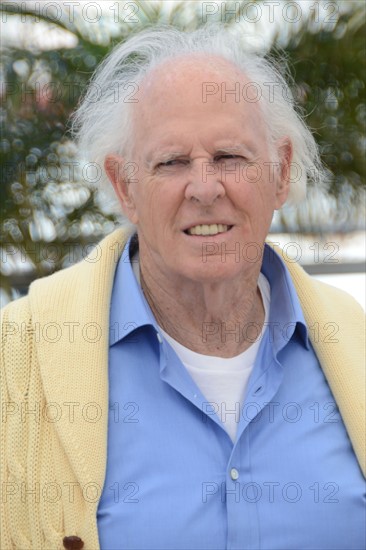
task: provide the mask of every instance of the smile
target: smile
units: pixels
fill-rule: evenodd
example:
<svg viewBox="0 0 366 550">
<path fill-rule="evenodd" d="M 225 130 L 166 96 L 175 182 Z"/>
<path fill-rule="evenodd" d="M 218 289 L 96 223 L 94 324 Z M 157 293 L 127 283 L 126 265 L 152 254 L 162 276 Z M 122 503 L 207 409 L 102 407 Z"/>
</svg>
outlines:
<svg viewBox="0 0 366 550">
<path fill-rule="evenodd" d="M 233 227 L 229 225 L 219 224 L 202 224 L 200 225 L 196 225 L 186 230 L 185 229 L 185 233 L 189 235 L 208 236 L 213 236 L 222 233 L 226 232 Z"/>
</svg>

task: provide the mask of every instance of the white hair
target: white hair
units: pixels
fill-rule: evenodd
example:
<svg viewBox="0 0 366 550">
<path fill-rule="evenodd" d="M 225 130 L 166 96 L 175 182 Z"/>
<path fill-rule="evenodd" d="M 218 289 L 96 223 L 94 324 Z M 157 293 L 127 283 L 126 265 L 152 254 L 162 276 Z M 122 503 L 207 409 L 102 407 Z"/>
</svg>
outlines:
<svg viewBox="0 0 366 550">
<path fill-rule="evenodd" d="M 288 77 L 285 62 L 281 61 L 281 71 L 273 60 L 266 59 L 263 55 L 253 52 L 238 35 L 232 34 L 224 26 L 215 24 L 202 27 L 192 32 L 184 32 L 169 26 L 155 26 L 133 35 L 121 44 L 116 46 L 98 67 L 92 78 L 87 91 L 74 115 L 72 128 L 78 144 L 79 151 L 85 160 L 96 163 L 101 169 L 101 185 L 106 189 L 112 187 L 104 170 L 104 160 L 109 153 L 128 157 L 133 141 L 133 129 L 131 123 L 131 107 L 138 109 L 135 93 L 144 77 L 156 67 L 176 57 L 197 54 L 208 56 L 219 56 L 237 67 L 243 74 L 243 82 L 250 81 L 259 93 L 259 100 L 272 143 L 285 135 L 292 142 L 293 154 L 290 179 L 291 183 L 289 202 L 294 204 L 305 198 L 307 182 L 320 185 L 325 172 L 321 164 L 317 145 L 311 132 L 303 121 L 290 88 L 286 81 Z"/>
</svg>

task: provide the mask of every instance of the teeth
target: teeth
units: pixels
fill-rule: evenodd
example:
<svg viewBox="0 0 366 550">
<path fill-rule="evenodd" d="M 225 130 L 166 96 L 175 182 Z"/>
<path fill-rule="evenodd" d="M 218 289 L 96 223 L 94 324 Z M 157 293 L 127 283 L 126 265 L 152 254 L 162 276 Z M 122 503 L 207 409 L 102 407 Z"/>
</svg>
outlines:
<svg viewBox="0 0 366 550">
<path fill-rule="evenodd" d="M 218 224 L 214 224 L 208 225 L 204 224 L 202 225 L 197 225 L 187 230 L 188 234 L 193 235 L 197 235 L 212 236 L 227 231 L 229 227 L 228 225 Z"/>
</svg>

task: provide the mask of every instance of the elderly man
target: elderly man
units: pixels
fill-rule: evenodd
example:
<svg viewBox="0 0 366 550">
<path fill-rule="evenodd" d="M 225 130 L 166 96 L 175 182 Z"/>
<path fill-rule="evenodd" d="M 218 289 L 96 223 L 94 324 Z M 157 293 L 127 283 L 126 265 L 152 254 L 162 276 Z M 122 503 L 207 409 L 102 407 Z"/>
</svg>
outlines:
<svg viewBox="0 0 366 550">
<path fill-rule="evenodd" d="M 360 549 L 365 546 L 363 456 L 362 313 L 351 297 L 313 280 L 265 241 L 274 211 L 289 199 L 301 196 L 306 179 L 320 174 L 315 142 L 296 113 L 286 83 L 266 60 L 247 52 L 224 31 L 208 28 L 189 34 L 166 28 L 138 34 L 117 48 L 97 72 L 93 83 L 101 92 L 97 102 L 85 98 L 78 111 L 79 142 L 94 161 L 102 163 L 130 225 L 103 240 L 97 252 L 79 264 L 33 284 L 28 296 L 7 307 L 3 314 L 3 498 L 2 548 L 169 549 Z"/>
</svg>

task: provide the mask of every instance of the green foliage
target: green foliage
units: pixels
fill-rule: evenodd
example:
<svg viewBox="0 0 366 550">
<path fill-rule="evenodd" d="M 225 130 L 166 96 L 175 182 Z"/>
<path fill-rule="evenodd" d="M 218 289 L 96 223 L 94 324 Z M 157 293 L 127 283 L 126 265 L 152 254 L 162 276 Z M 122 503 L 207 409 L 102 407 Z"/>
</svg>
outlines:
<svg viewBox="0 0 366 550">
<path fill-rule="evenodd" d="M 300 35 L 291 41 L 287 47 L 290 63 L 294 67 L 297 97 L 305 112 L 308 124 L 315 132 L 322 154 L 323 161 L 335 176 L 330 191 L 336 195 L 346 191 L 347 187 L 358 189 L 365 183 L 365 165 L 366 139 L 365 132 L 366 113 L 365 98 L 365 62 L 366 56 L 365 25 L 360 26 L 355 32 L 347 32 L 346 18 L 342 18 L 333 31 L 321 31 L 315 34 L 305 29 Z"/>
</svg>

